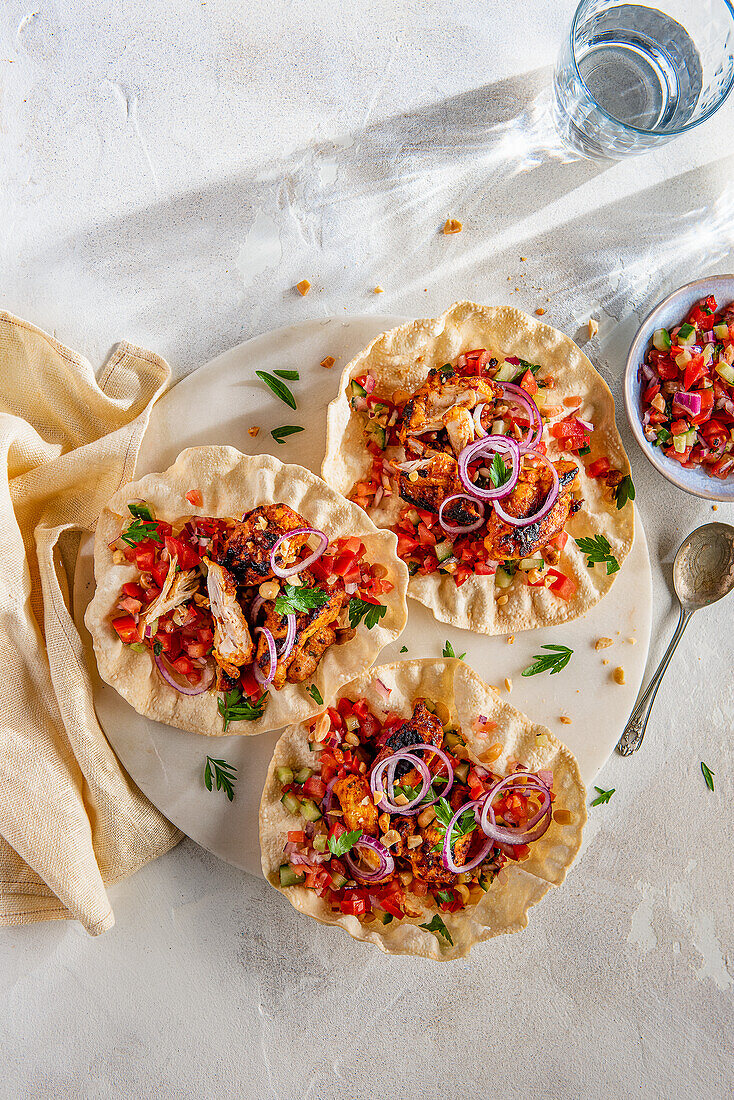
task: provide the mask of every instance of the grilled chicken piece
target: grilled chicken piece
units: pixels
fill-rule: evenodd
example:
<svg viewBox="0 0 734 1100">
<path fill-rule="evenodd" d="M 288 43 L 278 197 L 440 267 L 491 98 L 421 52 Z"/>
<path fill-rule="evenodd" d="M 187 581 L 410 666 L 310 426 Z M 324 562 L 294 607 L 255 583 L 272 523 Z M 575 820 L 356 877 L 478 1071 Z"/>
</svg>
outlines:
<svg viewBox="0 0 734 1100">
<path fill-rule="evenodd" d="M 390 827 L 398 833 L 400 838 L 390 848 L 391 854 L 395 857 L 407 857 L 410 851 L 407 847 L 407 839 L 416 833 L 417 824 L 415 816 L 405 816 L 393 815 L 391 819 Z"/>
<path fill-rule="evenodd" d="M 144 627 L 188 600 L 198 591 L 201 578 L 201 574 L 198 569 L 186 571 L 182 573 L 177 571 L 177 559 L 175 555 L 169 562 L 169 570 L 160 593 L 140 617 L 140 626 Z"/>
<path fill-rule="evenodd" d="M 224 544 L 220 562 L 231 571 L 240 585 L 258 585 L 274 576 L 270 562 L 270 552 L 280 537 L 290 531 L 310 526 L 305 519 L 285 504 L 274 504 L 255 508 L 249 512 L 241 523 L 237 523 Z M 297 551 L 307 541 L 308 535 L 297 535 L 281 545 L 276 556 L 278 565 L 285 567 L 295 561 Z"/>
<path fill-rule="evenodd" d="M 401 471 L 399 479 L 399 494 L 406 502 L 427 511 L 438 513 L 441 504 L 448 496 L 465 492 L 458 475 L 458 464 L 453 456 L 444 452 L 436 452 L 431 454 L 415 472 L 418 476 L 415 480 L 411 480 L 408 474 Z M 453 502 L 443 514 L 449 519 L 452 507 L 457 505 L 471 511 L 473 507 L 467 502 Z M 479 515 L 478 510 L 474 509 L 473 519 Z"/>
<path fill-rule="evenodd" d="M 296 614 L 296 641 L 289 655 L 283 660 L 279 660 L 272 685 L 275 690 L 279 690 L 287 680 L 293 684 L 312 675 L 325 651 L 336 638 L 333 629 L 324 630 L 339 616 L 350 599 L 344 589 L 344 582 L 340 579 L 329 591 L 329 598 L 325 604 L 309 611 Z M 285 638 L 287 633 L 287 618 L 275 612 L 274 601 L 266 601 L 263 605 L 264 619 L 262 624 L 271 631 L 277 647 Z M 258 642 L 256 661 L 266 676 L 269 671 L 269 651 L 266 639 L 261 635 Z M 306 570 L 300 574 L 304 585 L 311 585 L 313 578 Z M 299 674 L 306 669 L 304 676 Z"/>
<path fill-rule="evenodd" d="M 373 801 L 370 786 L 365 776 L 349 774 L 335 782 L 333 792 L 336 796 L 343 812 L 343 822 L 348 831 L 360 829 L 365 833 L 375 837 L 378 835 L 378 825 L 379 811 Z"/>
<path fill-rule="evenodd" d="M 485 544 L 492 558 L 497 560 L 518 559 L 530 557 L 563 529 L 568 519 L 579 507 L 572 497 L 573 490 L 578 487 L 578 466 L 569 460 L 558 460 L 554 464 L 559 474 L 561 488 L 557 500 L 550 512 L 540 521 L 524 527 L 514 527 L 501 520 L 493 509 L 489 516 L 486 527 Z M 524 464 L 515 487 L 509 495 L 501 500 L 502 508 L 512 515 L 522 517 L 532 514 L 540 509 L 551 487 L 551 478 L 545 466 L 529 466 Z"/>
<path fill-rule="evenodd" d="M 370 772 L 384 759 L 396 752 L 418 742 L 423 742 L 441 747 L 443 739 L 443 728 L 439 719 L 429 711 L 422 699 L 417 699 L 415 703 L 412 717 L 387 738 L 384 746 L 376 756 Z M 395 772 L 396 778 L 402 779 L 411 786 L 420 782 L 420 774 L 417 769 L 411 768 L 408 762 L 401 761 L 397 764 Z M 424 754 L 423 760 L 430 759 L 430 754 Z"/>
<path fill-rule="evenodd" d="M 442 857 L 442 850 L 445 834 L 435 818 L 429 825 L 419 831 L 423 839 L 422 846 L 409 850 L 409 857 L 414 874 L 425 882 L 437 884 L 455 884 L 456 876 L 444 867 Z M 474 836 L 474 831 L 455 838 L 452 847 L 454 861 L 460 865 L 467 862 L 469 850 Z M 441 845 L 437 851 L 432 850 L 437 845 Z"/>
<path fill-rule="evenodd" d="M 449 440 L 457 458 L 463 449 L 474 440 L 476 432 L 475 425 L 472 415 L 465 407 L 453 407 L 445 414 L 444 421 Z"/>
<path fill-rule="evenodd" d="M 237 598 L 237 587 L 233 576 L 229 571 L 217 563 L 208 561 L 207 586 L 211 610 L 215 625 L 213 657 L 229 678 L 239 677 L 239 669 L 252 661 L 255 649 L 247 621 Z"/>
<path fill-rule="evenodd" d="M 472 410 L 480 403 L 494 403 L 501 394 L 501 388 L 491 381 L 476 377 L 463 377 L 453 374 L 445 379 L 441 370 L 432 370 L 425 381 L 405 406 L 403 419 L 398 430 L 399 439 L 405 444 L 409 437 L 448 428 L 448 422 L 454 419 L 454 410 Z M 462 418 L 464 430 L 468 430 L 467 418 Z M 467 441 L 474 438 L 474 430 L 472 421 L 471 436 Z"/>
</svg>

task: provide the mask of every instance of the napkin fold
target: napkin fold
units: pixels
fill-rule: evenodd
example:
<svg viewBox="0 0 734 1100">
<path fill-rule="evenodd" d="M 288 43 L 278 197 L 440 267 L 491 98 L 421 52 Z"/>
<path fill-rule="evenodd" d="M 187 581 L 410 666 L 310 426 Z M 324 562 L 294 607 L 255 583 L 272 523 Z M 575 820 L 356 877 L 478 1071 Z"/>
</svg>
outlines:
<svg viewBox="0 0 734 1100">
<path fill-rule="evenodd" d="M 0 925 L 74 917 L 92 934 L 104 933 L 115 921 L 105 888 L 173 847 L 182 835 L 152 806 L 122 769 L 97 721 L 83 644 L 70 613 L 70 597 L 79 531 L 92 530 L 103 505 L 134 473 L 138 451 L 153 405 L 171 378 L 167 363 L 151 352 L 123 343 L 116 347 L 96 380 L 91 365 L 39 329 L 7 313 L 0 312 L 0 581 Z"/>
</svg>

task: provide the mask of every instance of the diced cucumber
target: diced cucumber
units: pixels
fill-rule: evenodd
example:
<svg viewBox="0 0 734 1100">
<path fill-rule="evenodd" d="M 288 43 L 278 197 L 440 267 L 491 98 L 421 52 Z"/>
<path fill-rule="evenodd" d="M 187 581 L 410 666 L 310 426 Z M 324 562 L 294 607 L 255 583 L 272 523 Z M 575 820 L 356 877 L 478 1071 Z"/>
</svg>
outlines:
<svg viewBox="0 0 734 1100">
<path fill-rule="evenodd" d="M 309 778 L 313 775 L 313 770 L 307 767 L 303 767 L 295 774 L 294 778 L 297 783 L 302 784 Z"/>
<path fill-rule="evenodd" d="M 445 540 L 435 545 L 435 552 L 438 562 L 441 563 L 451 556 L 453 552 L 453 544 L 449 540 Z"/>
<path fill-rule="evenodd" d="M 688 323 L 686 323 L 681 326 L 677 335 L 677 340 L 680 345 L 690 345 L 696 342 L 696 328 Z"/>
<path fill-rule="evenodd" d="M 673 447 L 677 453 L 684 453 L 688 445 L 688 432 L 687 432 L 672 436 Z"/>
<path fill-rule="evenodd" d="M 655 331 L 652 338 L 653 346 L 660 351 L 666 351 L 670 349 L 671 345 L 670 335 L 666 329 L 662 328 Z"/>
<path fill-rule="evenodd" d="M 378 445 L 381 450 L 385 450 L 387 445 L 387 433 L 385 428 L 375 421 L 369 420 L 366 425 L 366 434 Z"/>
<path fill-rule="evenodd" d="M 298 814 L 301 805 L 299 800 L 292 792 L 288 792 L 282 796 L 281 801 L 286 810 L 293 815 Z"/>
<path fill-rule="evenodd" d="M 727 324 L 722 323 L 714 326 L 713 329 L 714 335 L 720 340 L 726 340 L 729 336 L 729 328 Z"/>
<path fill-rule="evenodd" d="M 345 725 L 347 732 L 353 732 L 359 729 L 360 724 L 357 716 L 353 714 L 347 716 L 344 720 Z"/>
<path fill-rule="evenodd" d="M 454 776 L 458 778 L 460 782 L 464 783 L 467 779 L 470 766 L 469 762 L 466 761 L 461 764 L 453 767 Z"/>
<path fill-rule="evenodd" d="M 387 420 L 390 410 L 388 406 L 381 402 L 377 402 L 371 406 L 369 417 L 379 420 L 383 418 Z"/>
<path fill-rule="evenodd" d="M 507 572 L 501 567 L 498 567 L 495 574 L 495 586 L 501 589 L 505 589 L 510 587 L 513 580 L 513 576 Z"/>
<path fill-rule="evenodd" d="M 491 434 L 496 435 L 501 435 L 505 434 L 506 428 L 506 423 L 504 419 L 497 419 L 493 421 L 491 429 Z"/>
<path fill-rule="evenodd" d="M 674 357 L 677 367 L 684 367 L 692 358 L 691 352 L 685 347 L 681 347 L 675 355 Z"/>
<path fill-rule="evenodd" d="M 734 385 L 734 368 L 723 360 L 716 364 L 715 369 L 722 379 L 730 385 Z"/>
<path fill-rule="evenodd" d="M 490 873 L 486 873 L 481 875 L 478 880 L 478 884 L 485 893 L 488 890 L 492 884 L 494 875 Z"/>
<path fill-rule="evenodd" d="M 337 872 L 332 872 L 332 885 L 334 889 L 340 889 L 348 880 L 345 876 Z"/>
<path fill-rule="evenodd" d="M 709 343 L 704 346 L 702 354 L 703 356 L 703 361 L 706 366 L 710 366 L 713 360 L 715 349 L 715 344 Z"/>
<path fill-rule="evenodd" d="M 506 362 L 502 362 L 494 376 L 494 380 L 500 382 L 510 382 L 515 376 L 518 371 L 518 366 Z"/>
<path fill-rule="evenodd" d="M 378 916 L 382 924 L 386 925 L 392 922 L 394 918 L 393 915 L 383 911 L 378 911 Z"/>
<path fill-rule="evenodd" d="M 129 645 L 130 649 L 138 653 L 144 653 L 147 651 L 147 647 L 141 642 L 134 642 Z"/>
<path fill-rule="evenodd" d="M 543 570 L 545 566 L 545 562 L 541 554 L 531 558 L 524 558 L 519 561 L 518 568 L 523 571 L 529 571 L 533 569 Z"/>
<path fill-rule="evenodd" d="M 463 740 L 453 731 L 446 731 L 444 738 L 445 743 L 447 748 L 452 751 L 460 745 L 464 744 Z"/>
<path fill-rule="evenodd" d="M 289 865 L 285 864 L 280 867 L 279 872 L 280 885 L 284 887 L 301 884 L 305 881 L 305 873 L 296 873 Z"/>
<path fill-rule="evenodd" d="M 287 766 L 280 766 L 276 768 L 276 775 L 280 783 L 285 786 L 293 782 L 294 774 L 292 769 Z"/>
<path fill-rule="evenodd" d="M 353 398 L 366 397 L 367 392 L 366 389 L 355 380 L 351 380 L 350 395 Z"/>
<path fill-rule="evenodd" d="M 313 800 L 307 799 L 300 803 L 300 811 L 302 816 L 309 821 L 318 821 L 322 816 L 321 812 Z"/>
<path fill-rule="evenodd" d="M 327 847 L 327 833 L 317 835 L 313 838 L 312 843 L 315 850 L 322 853 L 326 851 Z"/>
</svg>

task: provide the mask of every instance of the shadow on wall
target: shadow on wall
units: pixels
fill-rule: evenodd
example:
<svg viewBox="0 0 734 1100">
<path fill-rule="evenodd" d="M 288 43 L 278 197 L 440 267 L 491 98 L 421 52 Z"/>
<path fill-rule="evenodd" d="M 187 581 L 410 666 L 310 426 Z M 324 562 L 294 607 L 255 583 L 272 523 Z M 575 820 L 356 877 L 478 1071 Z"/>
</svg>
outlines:
<svg viewBox="0 0 734 1100">
<path fill-rule="evenodd" d="M 355 304 L 375 282 L 375 256 L 389 267 L 390 284 L 400 288 L 400 298 L 425 285 L 431 271 L 446 275 L 439 231 L 447 216 L 458 210 L 480 233 L 482 258 L 490 262 L 500 238 L 534 212 L 594 177 L 604 167 L 571 157 L 559 143 L 550 118 L 549 68 L 473 90 L 431 106 L 374 124 L 342 140 L 297 150 L 284 160 L 149 207 L 62 241 L 52 253 L 30 258 L 29 273 L 36 287 L 53 270 L 54 295 L 62 284 L 64 267 L 88 283 L 91 310 L 114 298 L 129 321 L 133 338 L 149 342 L 190 368 L 256 332 L 303 318 L 292 286 L 305 275 Z M 303 271 L 303 252 L 313 251 L 308 271 Z M 158 276 L 155 296 L 148 292 L 152 272 Z M 161 327 L 173 335 L 161 348 Z M 210 319 L 215 313 L 217 336 L 212 341 Z"/>
</svg>

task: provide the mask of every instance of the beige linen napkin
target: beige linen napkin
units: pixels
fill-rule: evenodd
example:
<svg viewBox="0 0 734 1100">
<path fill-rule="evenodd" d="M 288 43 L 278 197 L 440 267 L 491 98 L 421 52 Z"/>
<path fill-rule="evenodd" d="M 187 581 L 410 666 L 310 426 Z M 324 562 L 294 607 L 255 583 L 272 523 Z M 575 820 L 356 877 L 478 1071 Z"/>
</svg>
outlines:
<svg viewBox="0 0 734 1100">
<path fill-rule="evenodd" d="M 0 924 L 20 924 L 35 920 L 76 917 L 92 935 L 107 931 L 115 922 L 105 888 L 171 848 L 182 836 L 145 798 L 121 768 L 96 719 L 83 646 L 70 614 L 68 602 L 79 530 L 92 530 L 103 504 L 131 477 L 152 406 L 169 381 L 170 369 L 160 357 L 123 343 L 116 348 L 96 381 L 91 365 L 33 326 L 0 311 L 0 460 L 5 476 L 0 479 Z"/>
</svg>

